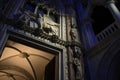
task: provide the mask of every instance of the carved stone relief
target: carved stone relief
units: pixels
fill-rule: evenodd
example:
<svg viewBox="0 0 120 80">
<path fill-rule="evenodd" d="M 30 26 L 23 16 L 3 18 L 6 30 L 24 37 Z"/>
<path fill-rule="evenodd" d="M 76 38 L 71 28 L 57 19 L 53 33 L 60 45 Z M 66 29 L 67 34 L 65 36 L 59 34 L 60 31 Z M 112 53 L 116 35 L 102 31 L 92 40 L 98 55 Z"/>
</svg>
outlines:
<svg viewBox="0 0 120 80">
<path fill-rule="evenodd" d="M 46 33 L 50 35 L 58 35 L 58 30 L 60 26 L 59 25 L 59 24 L 53 21 L 52 18 L 49 18 L 51 17 L 45 14 L 43 16 L 39 15 L 39 20 L 41 27 L 42 30 Z"/>
<path fill-rule="evenodd" d="M 75 24 L 74 23 L 71 27 L 70 34 L 72 42 L 73 41 L 79 42 L 79 38 L 77 29 Z"/>
<path fill-rule="evenodd" d="M 59 30 L 58 32 L 60 25 L 53 20 L 49 15 L 50 11 L 49 13 L 49 9 L 47 14 L 34 13 L 30 12 L 31 11 L 26 11 L 24 10 L 18 20 L 20 21 L 20 19 L 23 23 L 23 26 L 24 28 L 28 26 L 30 27 L 30 23 L 29 25 L 31 19 L 36 20 L 36 22 L 38 26 L 37 28 L 39 28 L 43 30 L 43 32 L 49 35 L 57 35 L 58 37 L 59 32 L 58 34 Z M 36 15 L 38 14 L 38 16 Z"/>
<path fill-rule="evenodd" d="M 81 55 L 82 53 L 79 47 L 74 47 L 73 50 L 73 65 L 75 73 L 75 79 L 78 80 L 82 80 L 83 78 L 83 64 L 81 63 L 82 57 L 81 59 L 82 56 Z"/>
<path fill-rule="evenodd" d="M 75 24 L 74 23 L 71 27 L 70 33 L 71 39 L 72 45 L 71 43 L 71 48 L 73 53 L 72 56 L 73 56 L 72 59 L 73 67 L 75 74 L 75 80 L 83 80 L 83 76 L 85 76 L 83 74 L 84 70 L 83 72 L 84 68 L 83 70 L 82 56 L 81 46 L 78 46 L 74 43 L 77 42 L 80 44 L 78 33 L 77 29 Z"/>
</svg>

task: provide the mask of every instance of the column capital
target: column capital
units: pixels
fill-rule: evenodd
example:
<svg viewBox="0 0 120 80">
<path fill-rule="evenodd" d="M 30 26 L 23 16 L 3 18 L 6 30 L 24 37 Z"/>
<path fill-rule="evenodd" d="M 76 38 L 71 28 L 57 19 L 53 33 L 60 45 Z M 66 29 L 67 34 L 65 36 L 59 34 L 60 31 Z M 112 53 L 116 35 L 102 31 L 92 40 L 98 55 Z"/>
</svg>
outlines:
<svg viewBox="0 0 120 80">
<path fill-rule="evenodd" d="M 107 4 L 114 3 L 117 1 L 115 0 L 107 0 Z"/>
<path fill-rule="evenodd" d="M 105 4 L 104 5 L 107 9 L 108 7 L 108 5 L 113 4 L 115 4 L 116 0 L 106 0 Z"/>
<path fill-rule="evenodd" d="M 107 7 L 111 12 L 116 21 L 119 21 L 120 23 L 120 12 L 118 8 L 116 7 L 115 2 L 117 0 L 108 0 L 107 3 Z"/>
</svg>

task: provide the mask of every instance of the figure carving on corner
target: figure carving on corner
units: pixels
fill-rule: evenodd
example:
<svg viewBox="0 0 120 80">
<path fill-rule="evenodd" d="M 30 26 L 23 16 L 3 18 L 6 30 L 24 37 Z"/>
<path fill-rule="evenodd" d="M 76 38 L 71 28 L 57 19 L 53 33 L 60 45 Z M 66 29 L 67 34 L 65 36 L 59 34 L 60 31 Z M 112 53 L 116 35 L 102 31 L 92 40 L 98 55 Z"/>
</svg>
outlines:
<svg viewBox="0 0 120 80">
<path fill-rule="evenodd" d="M 73 41 L 78 41 L 77 38 L 78 40 L 78 36 L 76 26 L 74 23 L 71 27 L 70 34 L 72 42 Z"/>
<path fill-rule="evenodd" d="M 75 80 L 82 80 L 83 76 L 83 66 L 81 62 L 81 53 L 82 55 L 80 48 L 78 47 L 74 47 L 72 48 L 73 52 L 73 66 L 75 73 Z"/>
<path fill-rule="evenodd" d="M 75 80 L 82 80 L 83 75 L 83 71 L 82 64 L 81 64 L 79 59 L 77 58 L 73 58 L 73 65 L 75 73 Z"/>
</svg>

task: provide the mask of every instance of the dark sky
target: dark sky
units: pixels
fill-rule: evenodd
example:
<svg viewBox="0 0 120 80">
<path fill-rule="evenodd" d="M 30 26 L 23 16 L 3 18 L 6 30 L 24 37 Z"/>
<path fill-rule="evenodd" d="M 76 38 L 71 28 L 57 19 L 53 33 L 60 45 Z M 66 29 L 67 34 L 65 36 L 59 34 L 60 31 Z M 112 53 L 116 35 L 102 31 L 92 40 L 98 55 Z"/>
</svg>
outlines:
<svg viewBox="0 0 120 80">
<path fill-rule="evenodd" d="M 95 34 L 97 34 L 107 27 L 108 26 L 113 22 L 114 22 L 114 19 L 112 15 L 108 9 L 102 6 L 96 6 L 93 11 L 92 16 L 91 16 L 93 20 L 93 27 Z"/>
</svg>

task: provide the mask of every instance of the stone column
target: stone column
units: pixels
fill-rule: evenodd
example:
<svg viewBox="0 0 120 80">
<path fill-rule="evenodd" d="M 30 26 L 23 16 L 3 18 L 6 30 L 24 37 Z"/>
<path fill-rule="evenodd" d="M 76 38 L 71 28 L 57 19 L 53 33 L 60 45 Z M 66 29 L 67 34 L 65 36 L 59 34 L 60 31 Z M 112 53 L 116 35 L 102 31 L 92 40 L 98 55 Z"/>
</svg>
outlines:
<svg viewBox="0 0 120 80">
<path fill-rule="evenodd" d="M 111 12 L 116 21 L 120 22 L 120 13 L 118 9 L 115 4 L 115 1 L 114 0 L 110 0 L 107 2 L 107 6 L 108 8 Z"/>
</svg>

